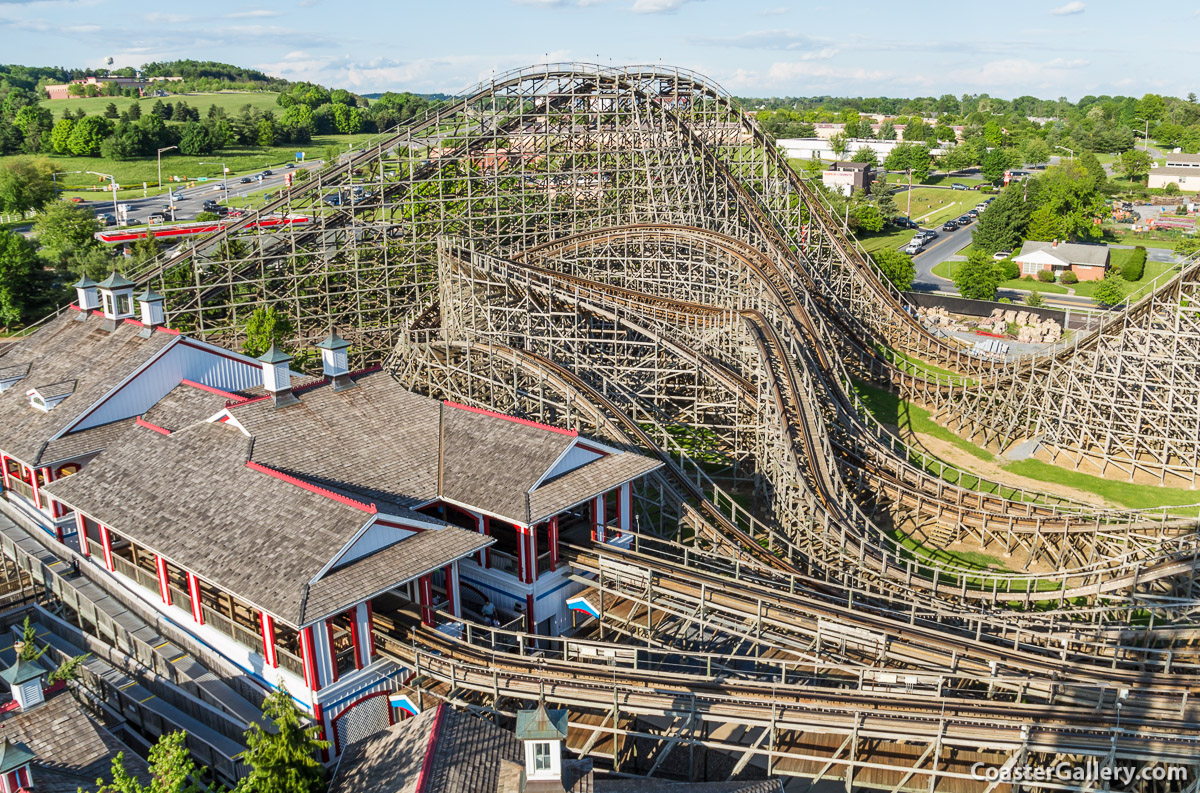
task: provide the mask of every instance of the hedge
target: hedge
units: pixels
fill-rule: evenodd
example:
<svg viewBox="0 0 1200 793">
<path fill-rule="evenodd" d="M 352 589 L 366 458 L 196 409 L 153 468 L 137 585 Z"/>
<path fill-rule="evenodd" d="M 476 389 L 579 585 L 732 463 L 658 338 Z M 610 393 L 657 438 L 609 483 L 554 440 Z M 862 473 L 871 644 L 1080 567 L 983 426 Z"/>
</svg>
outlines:
<svg viewBox="0 0 1200 793">
<path fill-rule="evenodd" d="M 1124 279 L 1133 282 L 1140 280 L 1144 271 L 1144 267 L 1147 257 L 1146 247 L 1138 246 L 1133 249 L 1133 255 L 1122 265 L 1121 272 Z"/>
</svg>

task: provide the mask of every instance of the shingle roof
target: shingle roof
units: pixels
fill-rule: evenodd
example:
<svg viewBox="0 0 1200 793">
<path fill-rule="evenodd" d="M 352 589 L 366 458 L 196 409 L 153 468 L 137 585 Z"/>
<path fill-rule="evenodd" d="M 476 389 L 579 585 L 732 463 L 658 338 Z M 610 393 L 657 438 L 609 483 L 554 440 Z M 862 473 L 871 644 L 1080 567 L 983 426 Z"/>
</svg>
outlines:
<svg viewBox="0 0 1200 793">
<path fill-rule="evenodd" d="M 1163 176 L 1175 176 L 1200 177 L 1200 168 L 1193 166 L 1161 166 L 1150 171 L 1150 175 Z"/>
<path fill-rule="evenodd" d="M 339 611 L 346 605 L 367 599 L 408 580 L 431 572 L 455 560 L 469 555 L 492 543 L 493 539 L 455 526 L 446 526 L 440 529 L 425 530 L 399 541 L 388 547 L 329 571 L 310 586 L 303 617 L 306 622 L 324 618 Z"/>
<path fill-rule="evenodd" d="M 527 524 L 531 523 L 526 494 L 573 442 L 573 436 L 460 408 L 446 407 L 444 417 L 440 491 L 443 497 Z"/>
<path fill-rule="evenodd" d="M 29 365 L 29 372 L 25 379 L 0 394 L 0 448 L 28 463 L 40 464 L 43 445 L 176 338 L 168 334 L 155 333 L 146 338 L 139 335 L 141 329 L 136 325 L 121 323 L 112 332 L 101 329 L 102 319 L 95 315 L 80 323 L 78 312 L 68 311 L 6 350 L 0 360 L 3 367 Z M 49 384 L 72 379 L 76 381 L 72 394 L 51 411 L 43 412 L 31 407 L 26 392 L 34 383 Z"/>
<path fill-rule="evenodd" d="M 329 793 L 415 793 L 427 753 L 432 747 L 433 755 L 421 793 L 476 793 L 496 791 L 502 760 L 523 764 L 523 747 L 510 733 L 479 717 L 440 704 L 349 747 L 343 754 Z"/>
<path fill-rule="evenodd" d="M 357 377 L 355 388 L 337 391 L 327 385 L 303 391 L 298 404 L 279 409 L 265 401 L 233 406 L 231 413 L 255 438 L 253 460 L 290 473 L 362 494 L 372 500 L 412 506 L 441 498 L 526 525 L 620 483 L 659 465 L 636 454 L 614 454 L 622 463 L 594 461 L 583 466 L 580 474 L 528 492 L 574 442 L 574 434 L 487 412 L 442 403 L 411 392 L 383 374 Z"/>
<path fill-rule="evenodd" d="M 16 713 L 0 722 L 0 739 L 22 744 L 36 755 L 32 768 L 32 775 L 37 793 L 75 793 L 82 786 L 84 790 L 92 789 L 96 778 L 110 776 L 112 757 L 124 751 L 124 768 L 143 783 L 149 780 L 147 765 L 137 755 L 85 713 L 69 693 L 64 691 L 48 698 L 45 702 L 30 710 Z"/>
<path fill-rule="evenodd" d="M 118 438 L 135 425 L 135 419 L 125 419 L 67 434 L 49 442 L 41 454 L 41 462 L 48 464 L 99 452 L 116 442 Z"/>
<path fill-rule="evenodd" d="M 1052 242 L 1036 241 L 1031 240 L 1024 243 L 1020 252 L 1018 259 L 1034 252 L 1044 251 L 1070 264 L 1077 264 L 1091 266 L 1098 266 L 1107 264 L 1109 260 L 1109 248 L 1105 245 L 1093 245 L 1061 242 L 1056 245 Z"/>
<path fill-rule="evenodd" d="M 1181 153 L 1175 154 L 1166 154 L 1166 158 L 1167 167 L 1170 167 L 1170 163 L 1176 162 L 1191 163 L 1200 163 L 1200 154 L 1189 154 Z"/>
<path fill-rule="evenodd" d="M 245 466 L 251 443 L 237 428 L 221 423 L 201 423 L 165 437 L 148 429 L 130 432 L 119 446 L 111 448 L 75 475 L 48 485 L 47 491 L 136 542 L 293 625 L 302 625 L 305 585 L 339 552 L 368 520 L 367 512 Z"/>
<path fill-rule="evenodd" d="M 616 482 L 622 482 L 634 479 L 662 466 L 661 461 L 635 454 L 610 454 L 540 484 L 530 495 L 530 523 L 537 523 L 609 488 Z"/>
<path fill-rule="evenodd" d="M 143 417 L 146 421 L 160 427 L 173 431 L 210 418 L 222 410 L 228 401 L 226 396 L 186 383 L 181 383 L 145 412 Z"/>
</svg>

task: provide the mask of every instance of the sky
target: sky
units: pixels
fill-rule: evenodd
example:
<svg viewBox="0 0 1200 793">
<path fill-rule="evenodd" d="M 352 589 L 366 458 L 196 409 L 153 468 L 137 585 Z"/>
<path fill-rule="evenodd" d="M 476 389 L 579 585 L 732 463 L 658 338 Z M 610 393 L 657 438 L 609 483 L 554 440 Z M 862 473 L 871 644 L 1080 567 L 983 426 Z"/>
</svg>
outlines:
<svg viewBox="0 0 1200 793">
<path fill-rule="evenodd" d="M 609 64 L 661 64 L 696 69 L 738 96 L 916 96 L 979 93 L 1005 98 L 1025 95 L 1076 100 L 1083 95 L 1158 93 L 1182 97 L 1199 89 L 1194 66 L 1200 53 L 1200 2 L 1189 0 L 1137 9 L 1118 0 L 966 0 L 962 2 L 794 0 L 535 0 L 319 0 L 168 3 L 161 0 L 0 0 L 0 62 L 45 66 L 102 67 L 109 56 L 117 67 L 184 58 L 219 61 L 264 70 L 267 74 L 365 93 L 400 91 L 457 93 L 508 69 L 545 62 L 582 61 Z"/>
</svg>

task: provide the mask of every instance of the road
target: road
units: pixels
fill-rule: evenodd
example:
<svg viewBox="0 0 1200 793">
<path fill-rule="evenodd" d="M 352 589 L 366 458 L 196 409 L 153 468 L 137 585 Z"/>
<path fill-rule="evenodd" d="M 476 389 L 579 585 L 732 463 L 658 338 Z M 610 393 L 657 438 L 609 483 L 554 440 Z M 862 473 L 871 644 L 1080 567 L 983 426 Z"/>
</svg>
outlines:
<svg viewBox="0 0 1200 793">
<path fill-rule="evenodd" d="M 232 198 L 268 190 L 277 190 L 284 186 L 286 175 L 302 169 L 308 170 L 321 167 L 323 160 L 311 160 L 289 169 L 286 164 L 269 167 L 273 174 L 258 181 L 257 174 L 232 174 L 228 180 L 228 196 Z M 175 208 L 177 221 L 191 220 L 201 211 L 204 200 L 213 199 L 222 204 L 226 203 L 226 192 L 220 180 L 210 180 L 189 188 L 181 188 L 176 191 Z M 164 207 L 170 205 L 170 198 L 165 194 L 144 198 L 118 199 L 118 204 L 128 205 L 129 209 L 127 217 L 130 225 L 145 224 L 152 213 L 162 212 Z M 113 203 L 111 199 L 100 198 L 83 202 L 79 205 L 89 209 L 96 214 L 113 214 Z M 241 184 L 240 179 L 248 175 L 255 180 L 248 184 Z"/>
<path fill-rule="evenodd" d="M 932 274 L 933 267 L 947 260 L 971 242 L 975 223 L 951 232 L 938 231 L 939 235 L 932 244 L 928 245 L 918 254 L 913 257 L 913 262 L 916 272 L 912 288 L 915 291 L 940 291 L 957 293 L 957 289 L 952 282 L 938 278 Z"/>
</svg>

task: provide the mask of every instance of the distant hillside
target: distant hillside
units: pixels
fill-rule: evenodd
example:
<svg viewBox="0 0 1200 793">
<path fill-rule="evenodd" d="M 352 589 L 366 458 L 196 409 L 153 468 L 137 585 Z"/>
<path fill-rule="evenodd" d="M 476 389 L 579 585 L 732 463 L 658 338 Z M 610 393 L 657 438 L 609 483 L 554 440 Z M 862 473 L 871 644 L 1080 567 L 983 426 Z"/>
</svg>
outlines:
<svg viewBox="0 0 1200 793">
<path fill-rule="evenodd" d="M 441 93 L 433 93 L 425 94 L 404 92 L 410 95 L 433 102 L 441 102 L 451 99 L 452 95 Z M 378 92 L 374 93 L 360 94 L 363 98 L 371 100 L 376 100 L 395 92 Z"/>
</svg>

